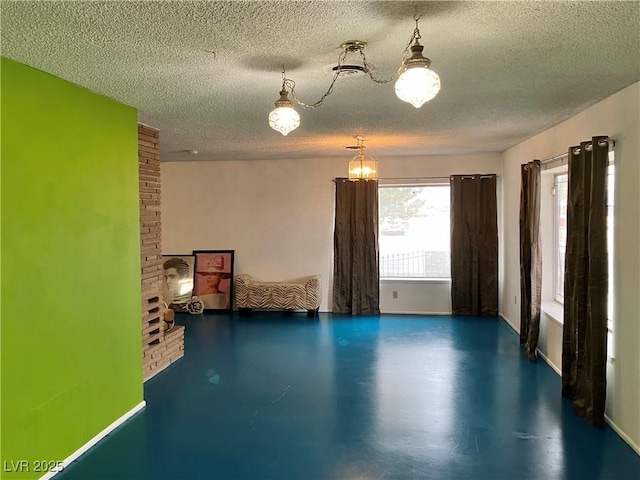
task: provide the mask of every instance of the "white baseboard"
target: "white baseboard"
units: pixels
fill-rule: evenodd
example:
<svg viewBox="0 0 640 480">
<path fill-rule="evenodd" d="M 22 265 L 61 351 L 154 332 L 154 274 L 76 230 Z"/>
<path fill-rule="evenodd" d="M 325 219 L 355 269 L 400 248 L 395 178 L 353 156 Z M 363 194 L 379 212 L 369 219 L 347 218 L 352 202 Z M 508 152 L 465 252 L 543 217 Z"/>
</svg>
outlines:
<svg viewBox="0 0 640 480">
<path fill-rule="evenodd" d="M 515 324 L 502 313 L 499 313 L 499 315 L 515 332 L 519 334 L 520 333 L 519 328 L 517 328 Z"/>
<path fill-rule="evenodd" d="M 559 368 L 545 355 L 538 349 L 536 349 L 537 354 L 562 378 L 562 374 L 560 368 Z"/>
<path fill-rule="evenodd" d="M 85 444 L 73 453 L 63 461 L 63 467 L 62 471 L 66 468 L 73 462 L 95 445 L 102 439 L 146 406 L 146 402 L 144 400 L 127 412 L 112 423 L 96 435 Z M 39 479 L 41 480 L 47 480 L 53 478 L 58 472 L 49 472 Z"/>
<path fill-rule="evenodd" d="M 605 420 L 611 427 L 640 457 L 640 447 L 632 441 L 630 437 L 623 432 L 605 413 Z"/>
<path fill-rule="evenodd" d="M 418 311 L 408 311 L 405 310 L 401 311 L 385 311 L 380 314 L 389 314 L 394 315 L 398 314 L 415 315 L 421 315 L 444 316 L 450 316 L 453 314 L 450 312 L 440 312 Z"/>
<path fill-rule="evenodd" d="M 632 439 L 626 434 L 605 414 L 605 420 L 618 435 L 640 456 L 640 447 L 632 441 Z M 561 378 L 562 376 L 561 370 L 552 362 L 537 348 L 537 353 Z"/>
</svg>

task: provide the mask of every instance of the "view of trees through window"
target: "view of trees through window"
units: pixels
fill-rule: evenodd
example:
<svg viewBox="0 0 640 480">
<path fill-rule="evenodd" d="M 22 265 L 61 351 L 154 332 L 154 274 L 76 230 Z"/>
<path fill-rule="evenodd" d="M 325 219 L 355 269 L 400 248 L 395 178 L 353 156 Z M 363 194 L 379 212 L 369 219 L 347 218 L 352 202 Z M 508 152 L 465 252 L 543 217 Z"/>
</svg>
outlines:
<svg viewBox="0 0 640 480">
<path fill-rule="evenodd" d="M 430 185 L 411 186 L 379 186 L 379 230 L 380 274 L 381 278 L 450 278 L 450 185 Z"/>
</svg>

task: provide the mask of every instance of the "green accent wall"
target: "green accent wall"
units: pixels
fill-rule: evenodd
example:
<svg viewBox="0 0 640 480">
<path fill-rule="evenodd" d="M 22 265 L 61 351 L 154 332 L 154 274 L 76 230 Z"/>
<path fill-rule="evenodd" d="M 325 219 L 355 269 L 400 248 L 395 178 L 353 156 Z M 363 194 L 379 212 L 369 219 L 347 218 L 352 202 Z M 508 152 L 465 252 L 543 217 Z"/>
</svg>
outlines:
<svg viewBox="0 0 640 480">
<path fill-rule="evenodd" d="M 33 68 L 1 58 L 1 352 L 1 478 L 41 478 L 42 472 L 6 472 L 6 462 L 27 460 L 32 468 L 36 460 L 63 460 L 143 400 L 141 319 L 139 211 L 137 143 L 137 110 Z"/>
</svg>

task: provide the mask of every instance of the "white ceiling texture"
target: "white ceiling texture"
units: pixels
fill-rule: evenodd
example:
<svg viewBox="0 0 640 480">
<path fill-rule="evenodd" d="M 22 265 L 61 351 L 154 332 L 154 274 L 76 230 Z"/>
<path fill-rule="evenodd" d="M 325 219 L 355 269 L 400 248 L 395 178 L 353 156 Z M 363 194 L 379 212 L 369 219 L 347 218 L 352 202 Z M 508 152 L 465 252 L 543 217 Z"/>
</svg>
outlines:
<svg viewBox="0 0 640 480">
<path fill-rule="evenodd" d="M 640 79 L 640 1 L 575 2 L 533 1 L 499 2 L 245 1 L 220 2 L 206 1 L 1 1 L 1 54 L 137 108 L 140 121 L 161 129 L 161 160 L 235 160 L 351 156 L 343 147 L 354 144 L 353 135 L 363 134 L 369 153 L 380 159 L 387 156 L 499 152 L 562 121 Z M 296 94 L 308 104 L 317 101 L 330 85 L 343 40 L 368 41 L 365 53 L 377 77 L 388 78 L 396 71 L 414 27 L 417 11 L 424 52 L 443 82 L 439 95 L 419 109 L 397 99 L 392 83 L 378 85 L 365 76 L 346 76 L 337 80 L 332 94 L 315 110 L 298 108 L 302 126 L 285 137 L 268 127 L 267 117 L 279 95 L 282 65 L 296 84 Z M 347 63 L 361 63 L 358 53 L 347 56 Z M 200 152 L 196 157 L 185 152 L 194 149 Z"/>
</svg>

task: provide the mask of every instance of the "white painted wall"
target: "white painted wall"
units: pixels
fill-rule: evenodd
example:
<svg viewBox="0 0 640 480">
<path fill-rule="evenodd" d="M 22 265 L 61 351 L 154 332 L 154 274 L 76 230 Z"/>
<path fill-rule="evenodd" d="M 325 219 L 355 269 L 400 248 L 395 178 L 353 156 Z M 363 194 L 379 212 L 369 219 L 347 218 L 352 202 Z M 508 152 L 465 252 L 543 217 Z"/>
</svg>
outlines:
<svg viewBox="0 0 640 480">
<path fill-rule="evenodd" d="M 544 159 L 566 152 L 569 147 L 597 135 L 608 135 L 615 140 L 616 186 L 615 198 L 614 283 L 615 290 L 613 355 L 615 359 L 608 369 L 607 415 L 636 450 L 640 452 L 640 318 L 640 83 L 636 83 L 591 107 L 570 119 L 507 150 L 503 155 L 503 233 L 501 238 L 502 288 L 500 311 L 517 329 L 520 315 L 519 270 L 519 221 L 520 165 L 533 159 Z M 540 347 L 542 353 L 556 362 L 561 348 L 561 328 L 545 318 Z"/>
<path fill-rule="evenodd" d="M 235 273 L 248 273 L 261 280 L 289 280 L 316 273 L 321 274 L 323 285 L 322 312 L 332 309 L 334 187 L 333 178 L 345 176 L 347 155 L 343 159 L 281 160 L 162 163 L 163 253 L 168 254 L 187 254 L 196 249 L 234 249 L 236 254 Z M 421 177 L 471 173 L 500 173 L 501 154 L 479 154 L 475 155 L 379 158 L 381 177 Z M 381 289 L 381 309 L 388 312 L 435 313 L 451 312 L 449 283 L 384 282 Z M 392 290 L 398 291 L 398 299 L 392 299 Z"/>
<path fill-rule="evenodd" d="M 501 163 L 499 154 L 481 154 L 460 156 L 433 156 L 420 158 L 412 157 L 401 157 L 381 162 L 381 176 L 386 178 L 447 177 L 454 174 L 483 173 L 501 173 Z M 450 282 L 436 281 L 423 282 L 404 280 L 382 280 L 380 288 L 380 308 L 382 313 L 418 313 L 451 314 Z M 501 178 L 497 181 L 498 211 L 498 219 L 501 213 Z M 393 291 L 397 291 L 397 298 L 393 298 Z"/>
<path fill-rule="evenodd" d="M 415 280 L 386 280 L 381 280 L 380 291 L 380 310 L 384 313 L 423 314 L 451 314 L 452 309 L 451 302 L 451 285 L 450 280 L 419 281 Z M 397 298 L 392 294 L 395 290 Z"/>
<path fill-rule="evenodd" d="M 332 178 L 346 174 L 345 160 L 335 159 L 166 163 L 162 164 L 163 252 L 170 254 L 189 253 L 194 249 L 236 249 L 236 273 L 249 273 L 262 280 L 287 280 L 318 272 L 323 280 L 322 311 L 331 310 L 334 189 Z M 520 164 L 536 158 L 543 159 L 565 152 L 569 146 L 595 135 L 608 134 L 616 141 L 616 212 L 614 269 L 616 273 L 614 363 L 610 365 L 607 414 L 632 444 L 640 445 L 640 187 L 640 82 L 593 106 L 567 121 L 509 149 L 503 155 L 493 154 L 454 156 L 379 158 L 382 177 L 419 177 L 469 173 L 498 173 L 498 208 L 500 243 L 500 312 L 516 329 L 519 324 L 519 234 Z M 384 282 L 381 289 L 381 307 L 383 311 L 406 312 L 450 312 L 449 288 L 447 283 L 419 284 L 408 282 Z M 561 327 L 544 318 L 540 349 L 559 367 L 561 343 Z M 390 298 L 393 290 L 398 291 L 398 300 Z"/>
<path fill-rule="evenodd" d="M 161 163 L 163 238 L 163 254 L 189 254 L 194 249 L 235 249 L 235 274 L 248 273 L 261 280 L 270 281 L 290 280 L 317 273 L 321 275 L 323 295 L 321 310 L 328 310 L 327 302 L 332 269 L 334 185 L 332 179 L 346 168 L 346 163 L 334 158 L 302 161 L 291 160 Z"/>
</svg>

